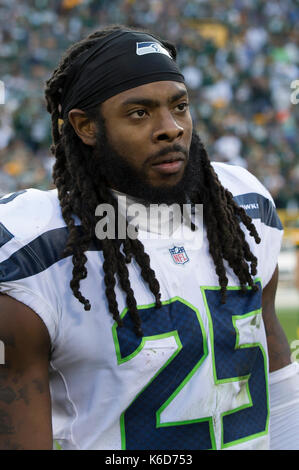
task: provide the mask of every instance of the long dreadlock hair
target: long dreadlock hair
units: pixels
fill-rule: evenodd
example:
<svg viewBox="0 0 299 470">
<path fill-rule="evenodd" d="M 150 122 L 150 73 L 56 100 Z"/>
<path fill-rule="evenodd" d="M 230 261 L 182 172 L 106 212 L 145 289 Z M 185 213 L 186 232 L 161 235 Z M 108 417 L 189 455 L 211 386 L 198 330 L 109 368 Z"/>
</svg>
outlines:
<svg viewBox="0 0 299 470">
<path fill-rule="evenodd" d="M 95 173 L 94 162 L 92 157 L 93 147 L 84 144 L 77 135 L 68 119 L 64 119 L 63 125 L 59 127 L 61 92 L 73 62 L 83 53 L 95 44 L 97 40 L 123 27 L 118 25 L 113 25 L 95 32 L 70 47 L 62 57 L 58 66 L 46 83 L 45 92 L 47 107 L 52 119 L 52 140 L 51 151 L 56 158 L 53 170 L 53 181 L 57 188 L 62 214 L 69 231 L 68 239 L 63 256 L 72 256 L 73 270 L 70 286 L 74 295 L 84 306 L 85 310 L 90 310 L 91 304 L 80 292 L 80 281 L 88 276 L 85 265 L 87 260 L 85 253 L 94 237 L 96 220 L 94 211 L 99 203 L 110 203 L 117 212 L 116 201 L 110 191 L 104 174 L 99 175 L 99 168 Z M 236 204 L 231 193 L 222 186 L 211 164 L 206 151 L 198 136 L 193 134 L 190 152 L 194 150 L 200 153 L 200 162 L 198 187 L 192 195 L 192 203 L 201 202 L 204 206 L 204 221 L 206 228 L 210 254 L 213 260 L 221 289 L 222 302 L 225 302 L 225 295 L 228 281 L 224 264 L 225 260 L 238 278 L 242 290 L 249 286 L 256 291 L 257 287 L 252 278 L 257 273 L 257 259 L 251 252 L 239 223 L 242 222 L 256 242 L 260 242 L 255 226 L 245 210 Z M 133 290 L 130 283 L 127 265 L 134 258 L 140 267 L 142 276 L 154 296 L 157 309 L 161 306 L 161 296 L 159 283 L 150 264 L 150 259 L 139 239 L 118 240 L 106 239 L 100 241 L 104 259 L 103 265 L 104 279 L 109 310 L 118 325 L 122 326 L 115 292 L 116 276 L 122 289 L 125 293 L 128 310 L 133 322 L 137 336 L 142 336 L 141 322 Z M 171 54 L 172 58 L 176 61 L 176 49 L 170 42 L 158 39 Z M 99 120 L 99 106 L 93 109 L 83 110 L 90 119 Z M 81 220 L 80 230 L 75 223 L 75 215 Z"/>
</svg>

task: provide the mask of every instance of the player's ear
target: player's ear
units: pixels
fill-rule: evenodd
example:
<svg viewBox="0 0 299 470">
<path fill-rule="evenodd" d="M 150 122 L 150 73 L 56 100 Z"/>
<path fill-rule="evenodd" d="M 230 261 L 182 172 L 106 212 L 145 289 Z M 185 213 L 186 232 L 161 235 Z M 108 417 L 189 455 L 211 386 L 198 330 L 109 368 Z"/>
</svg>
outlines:
<svg viewBox="0 0 299 470">
<path fill-rule="evenodd" d="M 74 129 L 76 133 L 86 145 L 95 146 L 96 140 L 96 125 L 94 121 L 90 120 L 85 113 L 85 112 L 79 109 L 73 109 L 69 111 L 68 116 L 70 122 Z"/>
</svg>

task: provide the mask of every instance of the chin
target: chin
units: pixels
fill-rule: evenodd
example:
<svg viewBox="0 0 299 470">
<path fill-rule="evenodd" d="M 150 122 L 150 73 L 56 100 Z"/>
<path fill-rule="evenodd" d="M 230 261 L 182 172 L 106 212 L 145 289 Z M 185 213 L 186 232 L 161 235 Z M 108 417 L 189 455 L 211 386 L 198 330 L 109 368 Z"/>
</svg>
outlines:
<svg viewBox="0 0 299 470">
<path fill-rule="evenodd" d="M 184 175 L 184 171 L 175 174 L 167 175 L 162 176 L 157 180 L 152 181 L 148 180 L 148 183 L 151 187 L 156 188 L 162 189 L 166 187 L 169 188 L 173 188 L 179 184 L 182 180 Z"/>
<path fill-rule="evenodd" d="M 172 190 L 170 189 L 174 188 L 180 183 L 181 179 L 181 178 L 175 180 L 169 181 L 169 179 L 162 182 L 161 181 L 157 183 L 149 183 L 149 187 L 153 188 L 153 190 L 160 190 L 162 191 L 166 189 Z"/>
</svg>

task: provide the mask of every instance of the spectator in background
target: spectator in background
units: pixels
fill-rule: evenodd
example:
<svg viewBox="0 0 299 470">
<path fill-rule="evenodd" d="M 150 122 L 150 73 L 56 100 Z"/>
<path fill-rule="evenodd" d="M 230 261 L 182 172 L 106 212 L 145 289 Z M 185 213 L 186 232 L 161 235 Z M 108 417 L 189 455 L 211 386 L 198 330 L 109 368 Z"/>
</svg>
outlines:
<svg viewBox="0 0 299 470">
<path fill-rule="evenodd" d="M 292 0 L 236 0 L 232 1 L 204 0 L 119 0 L 98 2 L 91 0 L 30 0 L 25 3 L 14 0 L 3 0 L 0 6 L 0 42 L 1 78 L 6 88 L 6 104 L 0 106 L 0 194 L 27 186 L 46 188 L 51 187 L 50 126 L 49 118 L 45 116 L 42 86 L 56 62 L 60 51 L 66 49 L 70 44 L 104 23 L 124 23 L 151 29 L 157 33 L 164 31 L 166 36 L 177 44 L 179 51 L 178 62 L 186 77 L 193 103 L 192 114 L 196 126 L 209 152 L 214 158 L 245 166 L 259 178 L 272 193 L 279 208 L 290 204 L 299 206 L 299 156 L 298 125 L 299 107 L 290 103 L 290 82 L 299 78 L 299 60 L 298 33 L 299 9 Z"/>
</svg>

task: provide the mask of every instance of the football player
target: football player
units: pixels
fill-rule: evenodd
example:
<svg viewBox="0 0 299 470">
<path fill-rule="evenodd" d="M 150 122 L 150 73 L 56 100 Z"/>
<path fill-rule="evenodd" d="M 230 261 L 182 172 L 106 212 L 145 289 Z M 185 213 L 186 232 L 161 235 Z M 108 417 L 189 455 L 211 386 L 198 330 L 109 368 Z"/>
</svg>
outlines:
<svg viewBox="0 0 299 470">
<path fill-rule="evenodd" d="M 103 28 L 70 47 L 47 82 L 45 91 L 47 107 L 52 119 L 53 153 L 56 159 L 53 174 L 56 189 L 48 191 L 30 189 L 8 195 L 0 200 L 0 338 L 5 346 L 5 364 L 0 366 L 0 448 L 5 449 L 156 449 L 238 449 L 299 448 L 299 384 L 298 363 L 291 363 L 288 343 L 275 314 L 275 295 L 278 279 L 277 259 L 283 232 L 271 195 L 255 177 L 240 167 L 211 162 L 192 123 L 188 93 L 183 76 L 176 63 L 176 50 L 173 45 L 149 33 L 122 26 Z M 151 209 L 154 204 L 203 206 L 203 225 L 191 214 L 192 223 L 183 215 L 184 234 L 169 230 L 169 224 L 158 223 Z M 104 220 L 107 231 L 117 218 L 106 218 L 99 208 L 109 207 L 125 221 L 125 236 L 117 226 L 115 237 L 96 236 L 96 225 Z M 127 212 L 136 202 L 144 206 L 146 216 L 138 219 L 133 231 Z"/>
</svg>

